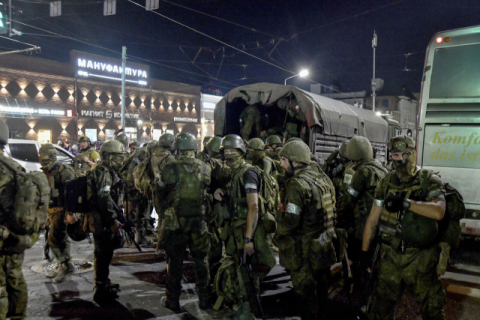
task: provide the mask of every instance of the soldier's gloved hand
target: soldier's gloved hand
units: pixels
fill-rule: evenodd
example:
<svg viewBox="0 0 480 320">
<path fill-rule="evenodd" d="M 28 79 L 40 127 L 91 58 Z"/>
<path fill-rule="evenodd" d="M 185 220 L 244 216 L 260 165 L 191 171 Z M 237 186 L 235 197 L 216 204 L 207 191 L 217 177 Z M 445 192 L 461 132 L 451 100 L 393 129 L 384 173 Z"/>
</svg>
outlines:
<svg viewBox="0 0 480 320">
<path fill-rule="evenodd" d="M 219 188 L 217 189 L 216 189 L 214 193 L 214 197 L 217 201 L 221 201 L 223 200 L 224 190 L 220 188 Z"/>
<path fill-rule="evenodd" d="M 372 265 L 372 257 L 370 253 L 370 252 L 361 250 L 363 251 L 360 251 L 359 262 L 360 266 L 359 266 L 361 271 L 366 272 L 364 271 L 370 272 L 370 269 Z"/>
<path fill-rule="evenodd" d="M 390 195 L 385 199 L 384 204 L 387 211 L 394 213 L 398 212 L 403 209 L 403 203 L 405 199 L 404 198 L 400 193 L 394 195 Z"/>
</svg>

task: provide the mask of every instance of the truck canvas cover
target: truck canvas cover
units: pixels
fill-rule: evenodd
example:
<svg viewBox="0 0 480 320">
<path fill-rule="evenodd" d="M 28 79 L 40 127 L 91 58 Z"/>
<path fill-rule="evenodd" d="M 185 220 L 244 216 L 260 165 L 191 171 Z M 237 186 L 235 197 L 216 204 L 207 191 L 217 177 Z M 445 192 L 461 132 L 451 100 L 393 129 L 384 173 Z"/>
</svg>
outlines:
<svg viewBox="0 0 480 320">
<path fill-rule="evenodd" d="M 345 103 L 305 91 L 293 86 L 289 86 L 266 83 L 258 83 L 235 88 L 226 94 L 217 104 L 215 110 L 215 135 L 222 136 L 226 133 L 226 112 L 227 108 L 234 107 L 233 103 L 238 99 L 242 99 L 249 105 L 261 104 L 266 107 L 277 107 L 277 101 L 283 98 L 288 100 L 295 99 L 298 101 L 299 109 L 305 116 L 308 127 L 318 126 L 322 128 L 323 134 L 336 136 L 351 137 L 356 134 L 367 137 L 371 141 L 386 143 L 388 139 L 388 124 L 382 117 L 376 116 L 372 110 L 361 109 Z"/>
</svg>

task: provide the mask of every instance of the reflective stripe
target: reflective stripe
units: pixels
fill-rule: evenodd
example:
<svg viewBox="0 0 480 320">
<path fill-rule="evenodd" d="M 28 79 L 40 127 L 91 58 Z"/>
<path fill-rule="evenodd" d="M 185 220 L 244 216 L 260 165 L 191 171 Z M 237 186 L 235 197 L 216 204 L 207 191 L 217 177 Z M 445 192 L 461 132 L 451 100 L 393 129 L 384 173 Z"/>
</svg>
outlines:
<svg viewBox="0 0 480 320">
<path fill-rule="evenodd" d="M 97 158 L 93 159 L 93 162 L 99 162 L 102 160 L 100 158 Z"/>
<path fill-rule="evenodd" d="M 97 194 L 99 196 L 104 192 L 110 192 L 111 188 L 109 185 L 107 185 L 105 186 L 98 191 Z"/>
<path fill-rule="evenodd" d="M 384 201 L 382 200 L 374 199 L 373 204 L 375 206 L 379 207 L 383 207 L 384 203 Z"/>
<path fill-rule="evenodd" d="M 360 193 L 351 187 L 348 187 L 347 192 L 351 194 L 354 198 L 358 197 L 359 194 Z"/>
<path fill-rule="evenodd" d="M 287 206 L 286 212 L 289 213 L 299 215 L 301 212 L 302 211 L 300 207 L 292 203 L 288 203 Z"/>
<path fill-rule="evenodd" d="M 257 185 L 254 183 L 246 183 L 245 185 L 245 189 L 253 189 L 257 190 Z"/>
<path fill-rule="evenodd" d="M 164 187 L 167 185 L 160 179 L 158 182 L 158 185 L 163 188 Z"/>
</svg>

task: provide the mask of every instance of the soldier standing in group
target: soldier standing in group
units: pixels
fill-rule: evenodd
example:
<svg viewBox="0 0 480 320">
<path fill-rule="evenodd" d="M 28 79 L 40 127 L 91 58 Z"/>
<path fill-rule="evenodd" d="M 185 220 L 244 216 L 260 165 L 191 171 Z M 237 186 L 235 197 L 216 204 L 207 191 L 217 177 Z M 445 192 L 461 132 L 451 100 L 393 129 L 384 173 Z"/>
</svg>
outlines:
<svg viewBox="0 0 480 320">
<path fill-rule="evenodd" d="M 85 176 L 88 172 L 93 170 L 100 160 L 100 156 L 97 151 L 96 151 L 90 147 L 91 142 L 89 138 L 85 136 L 83 136 L 78 139 L 80 150 L 78 154 L 74 159 L 73 164 L 74 169 L 77 177 Z"/>
<path fill-rule="evenodd" d="M 208 156 L 208 152 L 206 148 L 207 143 L 209 142 L 212 137 L 210 136 L 205 136 L 203 140 L 203 149 L 202 151 L 197 153 L 196 158 L 202 161 L 204 161 L 206 160 Z"/>
<path fill-rule="evenodd" d="M 123 133 L 118 134 L 115 138 L 115 140 L 120 141 L 125 147 L 126 149 L 128 146 L 128 137 Z"/>
<path fill-rule="evenodd" d="M 94 300 L 100 304 L 111 302 L 118 298 L 119 284 L 112 284 L 109 278 L 109 268 L 115 247 L 115 243 L 120 236 L 120 228 L 121 224 L 117 219 L 117 212 L 122 204 L 124 189 L 123 182 L 117 173 L 122 167 L 126 152 L 124 145 L 120 142 L 116 140 L 109 140 L 102 145 L 100 152 L 102 160 L 99 164 L 92 172 L 94 184 L 94 193 L 92 207 L 92 213 L 89 218 L 89 226 L 94 235 L 94 255 L 95 259 L 94 263 L 95 275 Z"/>
<path fill-rule="evenodd" d="M 129 146 L 130 152 L 130 154 L 134 154 L 136 150 L 140 147 L 140 143 L 138 141 L 135 141 L 131 142 Z"/>
<path fill-rule="evenodd" d="M 268 156 L 274 160 L 279 161 L 281 161 L 281 157 L 279 155 L 280 150 L 283 145 L 281 139 L 278 135 L 270 135 L 266 140 L 265 144 L 266 152 L 267 156 Z"/>
<path fill-rule="evenodd" d="M 277 231 L 274 238 L 274 242 L 279 248 L 280 264 L 290 271 L 294 291 L 298 299 L 297 304 L 302 314 L 302 319 L 318 319 L 325 305 L 328 295 L 330 268 L 336 261 L 335 253 L 331 239 L 336 236 L 334 228 L 334 207 L 335 199 L 333 185 L 330 180 L 325 174 L 321 175 L 310 166 L 310 148 L 302 141 L 293 141 L 285 144 L 279 154 L 282 158 L 281 166 L 285 169 L 286 178 L 285 185 L 285 194 L 282 200 L 283 209 L 277 218 L 279 222 Z"/>
<path fill-rule="evenodd" d="M 58 271 L 47 276 L 53 277 L 53 283 L 59 283 L 64 281 L 65 277 L 75 271 L 73 264 L 69 261 L 71 260 L 70 251 L 70 243 L 67 236 L 65 220 L 72 225 L 77 221 L 75 213 L 66 212 L 64 207 L 65 203 L 64 194 L 64 190 L 66 181 L 75 179 L 75 171 L 70 167 L 57 161 L 57 152 L 55 147 L 51 144 L 43 144 L 39 150 L 40 163 L 43 171 L 47 177 L 51 190 L 51 195 L 49 209 L 49 213 L 47 222 L 49 230 L 48 237 L 48 243 L 58 263 Z"/>
<path fill-rule="evenodd" d="M 255 132 L 257 137 L 259 137 L 261 133 L 261 125 L 260 123 L 261 119 L 261 115 L 258 109 L 258 105 L 249 105 L 244 109 L 240 115 L 240 120 L 241 135 L 243 139 L 248 141 L 250 138 L 254 137 L 252 130 L 255 127 Z"/>
<path fill-rule="evenodd" d="M 227 231 L 227 235 L 221 238 L 226 239 L 225 250 L 226 255 L 232 257 L 235 265 L 235 269 L 239 269 L 240 261 L 238 254 L 242 256 L 244 261 L 248 261 L 247 258 L 251 258 L 252 263 L 259 264 L 271 269 L 276 263 L 273 253 L 268 242 L 266 232 L 263 225 L 259 223 L 259 214 L 258 195 L 262 181 L 259 173 L 255 167 L 245 162 L 244 157 L 247 150 L 241 137 L 233 133 L 224 137 L 220 149 L 225 159 L 225 164 L 230 168 L 230 179 L 226 186 L 226 190 L 217 189 L 214 194 L 215 199 L 219 201 L 226 201 L 230 219 L 228 227 L 223 229 Z M 254 319 L 246 288 L 250 283 L 246 270 L 243 266 L 240 270 L 241 276 L 240 280 L 241 301 L 237 301 L 239 308 L 233 319 Z M 257 279 L 266 276 L 266 272 L 255 274 Z"/>
<path fill-rule="evenodd" d="M 248 141 L 247 150 L 247 160 L 251 162 L 251 164 L 258 167 L 264 171 L 265 173 L 269 175 L 276 171 L 276 166 L 273 160 L 267 156 L 266 157 L 265 150 L 265 146 L 263 142 L 260 138 L 253 138 Z"/>
<path fill-rule="evenodd" d="M 171 309 L 180 309 L 179 298 L 181 293 L 182 269 L 185 253 L 188 247 L 195 263 L 196 275 L 196 286 L 198 290 L 199 306 L 202 310 L 211 309 L 209 283 L 209 268 L 207 256 L 210 249 L 210 244 L 207 223 L 205 219 L 205 191 L 211 180 L 211 172 L 209 166 L 200 160 L 195 158 L 195 154 L 198 148 L 197 141 L 193 134 L 181 132 L 176 137 L 175 143 L 178 154 L 178 159 L 164 166 L 159 186 L 167 189 L 165 200 L 170 207 L 164 212 L 164 220 L 162 224 L 162 235 L 165 239 L 165 251 L 168 256 L 168 278 L 166 286 L 166 296 L 162 297 L 162 305 Z"/>
<path fill-rule="evenodd" d="M 342 201 L 342 207 L 339 209 L 346 221 L 345 227 L 349 233 L 348 242 L 349 246 L 348 253 L 349 259 L 353 261 L 354 271 L 359 269 L 359 257 L 361 250 L 363 236 L 363 232 L 368 215 L 373 203 L 373 195 L 378 182 L 384 178 L 387 172 L 385 168 L 380 163 L 373 159 L 373 150 L 368 139 L 361 136 L 355 136 L 348 142 L 347 149 L 347 157 L 354 163 L 352 167 L 354 171 L 351 181 Z M 359 279 L 359 272 L 354 272 L 355 279 Z"/>
<path fill-rule="evenodd" d="M 4 149 L 8 143 L 9 131 L 8 127 L 4 121 L 0 119 L 0 206 L 0 305 L 0 319 L 4 319 L 8 316 L 12 319 L 24 319 L 26 313 L 28 297 L 27 286 L 22 271 L 22 266 L 24 259 L 24 250 L 27 248 L 17 244 L 13 247 L 9 246 L 13 239 L 17 239 L 20 237 L 29 237 L 16 235 L 9 228 L 9 215 L 13 210 L 16 188 L 16 183 L 15 179 L 16 172 L 25 172 L 21 166 L 11 158 L 5 156 Z M 10 168 L 17 168 L 15 172 Z M 28 241 L 20 241 L 25 243 Z"/>
<path fill-rule="evenodd" d="M 428 170 L 416 167 L 416 153 L 414 141 L 408 136 L 391 138 L 389 145 L 394 168 L 378 185 L 375 192 L 373 205 L 365 227 L 362 250 L 362 266 L 365 270 L 371 266 L 370 246 L 379 226 L 380 251 L 376 269 L 377 278 L 374 283 L 370 319 L 394 319 L 395 306 L 402 295 L 406 288 L 421 306 L 421 319 L 445 319 L 444 306 L 447 298 L 438 274 L 445 267 L 439 258 L 443 248 L 437 237 L 437 222 L 444 218 L 446 207 L 444 186 L 439 176 Z M 446 259 L 442 262 L 446 264 Z"/>
</svg>

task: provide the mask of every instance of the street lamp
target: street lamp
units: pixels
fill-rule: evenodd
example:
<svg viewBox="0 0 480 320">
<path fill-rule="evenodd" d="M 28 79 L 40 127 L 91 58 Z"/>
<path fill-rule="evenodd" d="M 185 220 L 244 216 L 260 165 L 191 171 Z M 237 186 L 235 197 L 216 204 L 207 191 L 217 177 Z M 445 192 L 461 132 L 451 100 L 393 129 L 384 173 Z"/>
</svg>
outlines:
<svg viewBox="0 0 480 320">
<path fill-rule="evenodd" d="M 287 78 L 286 78 L 284 83 L 285 85 L 287 84 L 287 80 L 298 76 L 303 77 L 307 77 L 309 75 L 309 71 L 305 69 L 304 69 L 300 71 L 300 73 Z"/>
</svg>

